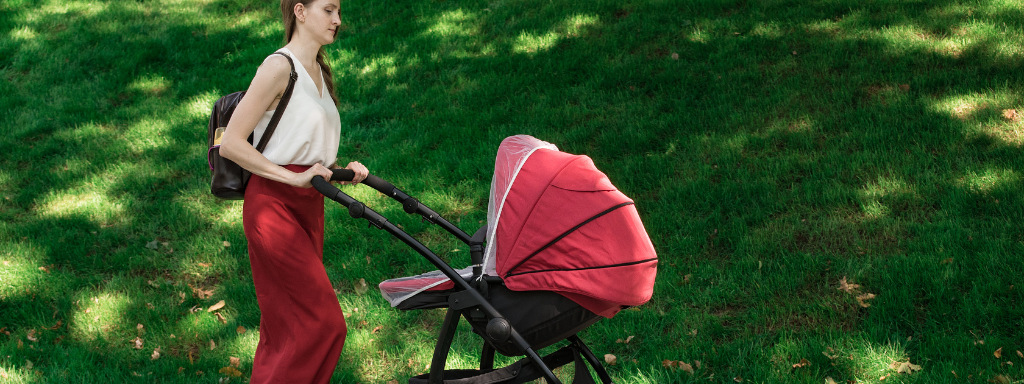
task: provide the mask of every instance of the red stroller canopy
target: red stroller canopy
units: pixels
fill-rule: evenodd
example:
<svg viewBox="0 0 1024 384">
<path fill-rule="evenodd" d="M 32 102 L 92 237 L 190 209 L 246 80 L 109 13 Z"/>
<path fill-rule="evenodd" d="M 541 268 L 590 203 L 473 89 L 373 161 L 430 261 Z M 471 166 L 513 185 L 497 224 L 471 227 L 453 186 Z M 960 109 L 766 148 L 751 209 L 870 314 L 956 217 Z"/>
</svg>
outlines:
<svg viewBox="0 0 1024 384">
<path fill-rule="evenodd" d="M 496 271 L 510 289 L 517 291 L 546 290 L 558 292 L 601 316 L 610 317 L 623 307 L 639 305 L 651 299 L 656 272 L 657 256 L 632 201 L 614 187 L 605 174 L 598 170 L 589 157 L 569 154 L 546 148 L 539 148 L 527 154 L 518 149 L 519 142 L 536 138 L 515 136 L 504 140 L 497 158 L 527 156 L 502 202 L 494 236 L 489 243 L 496 245 Z M 505 178 L 501 173 L 515 170 L 508 167 L 496 167 L 495 179 Z"/>
<path fill-rule="evenodd" d="M 507 137 L 498 148 L 488 210 L 487 246 L 484 258 L 484 273 L 501 277 L 509 289 L 516 291 L 551 291 L 559 293 L 598 315 L 610 318 L 625 306 L 635 306 L 647 302 L 652 296 L 657 264 L 657 256 L 632 201 L 613 186 L 605 174 L 598 170 L 589 157 L 561 152 L 553 145 L 525 135 Z M 395 305 L 409 297 L 425 290 L 451 289 L 454 285 L 443 276 L 435 272 L 413 277 L 394 279 L 380 284 L 381 292 Z M 460 271 L 465 278 L 472 274 L 468 268 Z"/>
</svg>

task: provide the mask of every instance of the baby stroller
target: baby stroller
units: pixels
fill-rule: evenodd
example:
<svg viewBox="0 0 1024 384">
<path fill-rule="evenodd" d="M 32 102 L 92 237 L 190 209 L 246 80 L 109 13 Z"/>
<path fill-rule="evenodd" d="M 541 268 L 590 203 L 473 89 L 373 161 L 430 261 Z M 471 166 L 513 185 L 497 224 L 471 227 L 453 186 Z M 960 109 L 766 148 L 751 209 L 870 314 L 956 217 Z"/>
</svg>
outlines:
<svg viewBox="0 0 1024 384">
<path fill-rule="evenodd" d="M 657 263 L 656 253 L 631 200 L 617 190 L 588 157 L 562 153 L 552 144 L 521 134 L 507 138 L 499 145 L 489 201 L 487 225 L 471 236 L 391 184 L 371 174 L 363 183 L 402 203 L 406 213 L 421 215 L 429 223 L 437 224 L 470 247 L 471 266 L 457 271 L 419 242 L 375 212 L 317 176 L 312 185 L 329 198 L 347 206 L 351 217 L 362 218 L 400 239 L 434 264 L 439 271 L 384 281 L 378 288 L 391 305 L 401 310 L 447 308 L 428 374 L 410 378 L 409 384 L 441 384 L 524 383 L 543 377 L 549 383 L 561 383 L 551 370 L 571 362 L 575 364 L 574 384 L 594 383 L 583 360 L 587 361 L 604 384 L 613 382 L 596 357 L 576 334 L 604 317 L 609 319 L 622 309 L 646 303 L 652 295 Z M 458 323 L 463 317 L 484 341 L 479 370 L 445 370 L 445 364 Z M 499 369 L 493 368 L 495 351 L 507 356 L 526 356 L 519 361 Z M 564 340 L 568 345 L 542 358 L 536 351 Z M 336 170 L 333 180 L 351 180 L 352 171 Z"/>
</svg>

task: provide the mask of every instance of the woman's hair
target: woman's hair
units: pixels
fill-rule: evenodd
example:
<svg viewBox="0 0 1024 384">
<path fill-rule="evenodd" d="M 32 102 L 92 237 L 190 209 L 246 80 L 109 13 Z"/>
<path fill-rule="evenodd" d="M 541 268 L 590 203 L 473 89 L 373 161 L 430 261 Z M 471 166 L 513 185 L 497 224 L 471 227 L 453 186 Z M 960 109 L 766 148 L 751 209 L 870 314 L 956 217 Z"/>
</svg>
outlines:
<svg viewBox="0 0 1024 384">
<path fill-rule="evenodd" d="M 285 43 L 287 44 L 291 39 L 294 33 L 297 19 L 294 12 L 294 8 L 296 4 L 300 3 L 306 6 L 316 0 L 281 0 L 280 4 L 283 18 L 285 33 Z M 316 56 L 316 60 L 324 72 L 323 76 L 328 92 L 336 105 L 339 103 L 335 94 L 335 89 L 331 67 L 324 61 L 324 49 L 321 47 Z"/>
</svg>

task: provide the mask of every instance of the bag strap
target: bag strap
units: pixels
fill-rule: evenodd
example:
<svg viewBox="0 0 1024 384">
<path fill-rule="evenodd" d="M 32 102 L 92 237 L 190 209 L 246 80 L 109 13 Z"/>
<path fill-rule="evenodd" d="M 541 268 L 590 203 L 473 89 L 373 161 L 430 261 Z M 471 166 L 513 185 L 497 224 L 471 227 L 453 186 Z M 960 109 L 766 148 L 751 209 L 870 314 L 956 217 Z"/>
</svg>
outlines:
<svg viewBox="0 0 1024 384">
<path fill-rule="evenodd" d="M 281 52 L 276 52 L 273 54 L 281 55 L 288 59 L 291 70 L 288 84 L 268 125 L 255 149 L 261 153 L 263 152 L 275 130 L 291 98 L 297 78 L 295 67 L 291 57 Z"/>
</svg>

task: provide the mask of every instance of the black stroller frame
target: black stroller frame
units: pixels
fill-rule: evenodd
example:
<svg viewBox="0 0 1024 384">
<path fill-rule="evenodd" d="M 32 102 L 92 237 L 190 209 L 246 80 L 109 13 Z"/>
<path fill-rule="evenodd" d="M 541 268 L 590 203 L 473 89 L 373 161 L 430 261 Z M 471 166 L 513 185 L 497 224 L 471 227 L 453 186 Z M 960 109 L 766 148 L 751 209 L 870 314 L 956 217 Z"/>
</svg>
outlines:
<svg viewBox="0 0 1024 384">
<path fill-rule="evenodd" d="M 488 300 L 487 293 L 491 286 L 504 287 L 500 277 L 484 275 L 482 264 L 486 226 L 470 236 L 431 209 L 385 180 L 370 174 L 362 183 L 401 203 L 406 213 L 420 215 L 424 221 L 438 225 L 469 246 L 473 268 L 473 278 L 468 281 L 427 247 L 367 206 L 341 191 L 319 176 L 313 178 L 312 185 L 326 197 L 347 207 L 350 217 L 367 220 L 371 226 L 384 230 L 402 241 L 427 259 L 455 284 L 456 289 L 447 293 L 447 312 L 434 351 L 428 374 L 410 378 L 409 384 L 508 384 L 525 383 L 542 377 L 550 384 L 562 384 L 551 370 L 574 361 L 576 369 L 573 384 L 590 384 L 594 382 L 583 360 L 587 361 L 604 384 L 611 384 L 612 380 L 594 354 L 574 332 L 567 337 L 568 345 L 542 358 L 513 325 Z M 445 365 L 459 322 L 463 316 L 480 324 L 486 322 L 485 330 L 473 329 L 485 339 L 478 370 L 446 370 Z M 500 350 L 513 350 L 526 357 L 504 368 L 493 369 L 496 348 L 490 342 L 504 342 L 507 347 Z M 347 181 L 353 178 L 353 172 L 346 169 L 335 169 L 331 180 Z"/>
</svg>

